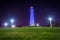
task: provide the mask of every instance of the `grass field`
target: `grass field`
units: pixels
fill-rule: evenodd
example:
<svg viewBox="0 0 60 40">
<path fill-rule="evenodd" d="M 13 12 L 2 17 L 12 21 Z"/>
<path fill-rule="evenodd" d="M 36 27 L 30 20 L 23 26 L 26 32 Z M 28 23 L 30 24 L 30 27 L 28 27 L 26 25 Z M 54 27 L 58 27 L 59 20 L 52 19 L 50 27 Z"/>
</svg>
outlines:
<svg viewBox="0 0 60 40">
<path fill-rule="evenodd" d="M 0 28 L 0 40 L 60 40 L 60 28 L 55 28 L 43 27 L 18 27 L 16 28 Z"/>
</svg>

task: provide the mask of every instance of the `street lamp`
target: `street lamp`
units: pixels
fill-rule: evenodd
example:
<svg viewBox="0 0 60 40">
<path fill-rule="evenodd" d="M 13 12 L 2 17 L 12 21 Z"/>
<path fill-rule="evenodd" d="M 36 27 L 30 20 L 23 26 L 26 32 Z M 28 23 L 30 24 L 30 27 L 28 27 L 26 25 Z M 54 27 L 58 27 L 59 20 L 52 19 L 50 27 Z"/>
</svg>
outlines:
<svg viewBox="0 0 60 40">
<path fill-rule="evenodd" d="M 4 23 L 4 26 L 7 27 L 8 23 Z"/>
<path fill-rule="evenodd" d="M 36 25 L 37 26 L 39 26 L 38 22 Z"/>
<path fill-rule="evenodd" d="M 10 20 L 11 24 L 11 27 L 13 27 L 14 19 L 12 19 Z"/>
<path fill-rule="evenodd" d="M 14 19 L 11 19 L 11 23 L 15 22 L 14 21 Z"/>
<path fill-rule="evenodd" d="M 50 23 L 50 27 L 52 27 L 52 18 L 49 18 Z"/>
</svg>

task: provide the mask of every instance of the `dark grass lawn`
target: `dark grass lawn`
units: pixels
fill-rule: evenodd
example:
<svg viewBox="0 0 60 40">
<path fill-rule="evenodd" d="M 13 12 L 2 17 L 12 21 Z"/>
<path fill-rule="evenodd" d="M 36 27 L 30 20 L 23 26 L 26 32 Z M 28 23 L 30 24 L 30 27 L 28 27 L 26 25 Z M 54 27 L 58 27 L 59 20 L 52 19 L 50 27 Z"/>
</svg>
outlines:
<svg viewBox="0 0 60 40">
<path fill-rule="evenodd" d="M 53 27 L 55 28 L 45 27 L 17 27 L 15 28 L 0 28 L 0 40 L 60 40 L 60 28 L 57 28 Z"/>
</svg>

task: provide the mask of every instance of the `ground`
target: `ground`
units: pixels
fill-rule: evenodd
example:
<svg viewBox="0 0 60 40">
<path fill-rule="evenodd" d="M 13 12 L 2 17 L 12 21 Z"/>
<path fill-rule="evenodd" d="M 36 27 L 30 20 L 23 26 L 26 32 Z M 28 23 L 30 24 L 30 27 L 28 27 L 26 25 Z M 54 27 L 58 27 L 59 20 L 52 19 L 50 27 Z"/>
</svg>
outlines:
<svg viewBox="0 0 60 40">
<path fill-rule="evenodd" d="M 0 40 L 60 40 L 60 28 L 55 28 L 57 27 L 52 28 L 48 27 L 17 27 L 15 28 L 0 28 Z"/>
</svg>

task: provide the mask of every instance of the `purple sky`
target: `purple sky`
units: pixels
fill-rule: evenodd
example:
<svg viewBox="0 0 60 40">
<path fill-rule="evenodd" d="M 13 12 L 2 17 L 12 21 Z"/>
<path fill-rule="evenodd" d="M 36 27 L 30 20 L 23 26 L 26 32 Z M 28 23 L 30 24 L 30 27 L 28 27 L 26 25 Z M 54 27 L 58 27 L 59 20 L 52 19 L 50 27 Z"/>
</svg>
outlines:
<svg viewBox="0 0 60 40">
<path fill-rule="evenodd" d="M 15 24 L 18 25 L 24 25 L 22 26 L 27 25 L 29 25 L 29 18 L 30 20 L 29 15 L 29 10 L 31 6 L 33 6 L 35 11 L 34 16 L 35 14 L 35 23 L 39 23 L 41 25 L 48 25 L 49 24 L 48 17 L 52 17 L 54 21 L 60 23 L 60 2 L 56 0 L 56 1 L 51 0 L 53 1 L 49 0 L 51 1 L 36 0 L 38 1 L 34 0 L 36 1 L 30 0 L 22 0 L 18 1 L 8 0 L 10 1 L 4 0 L 6 1 L 3 0 L 1 1 L 0 2 L 0 25 L 1 27 L 4 22 L 9 22 L 9 19 L 14 18 L 15 20 Z"/>
</svg>

